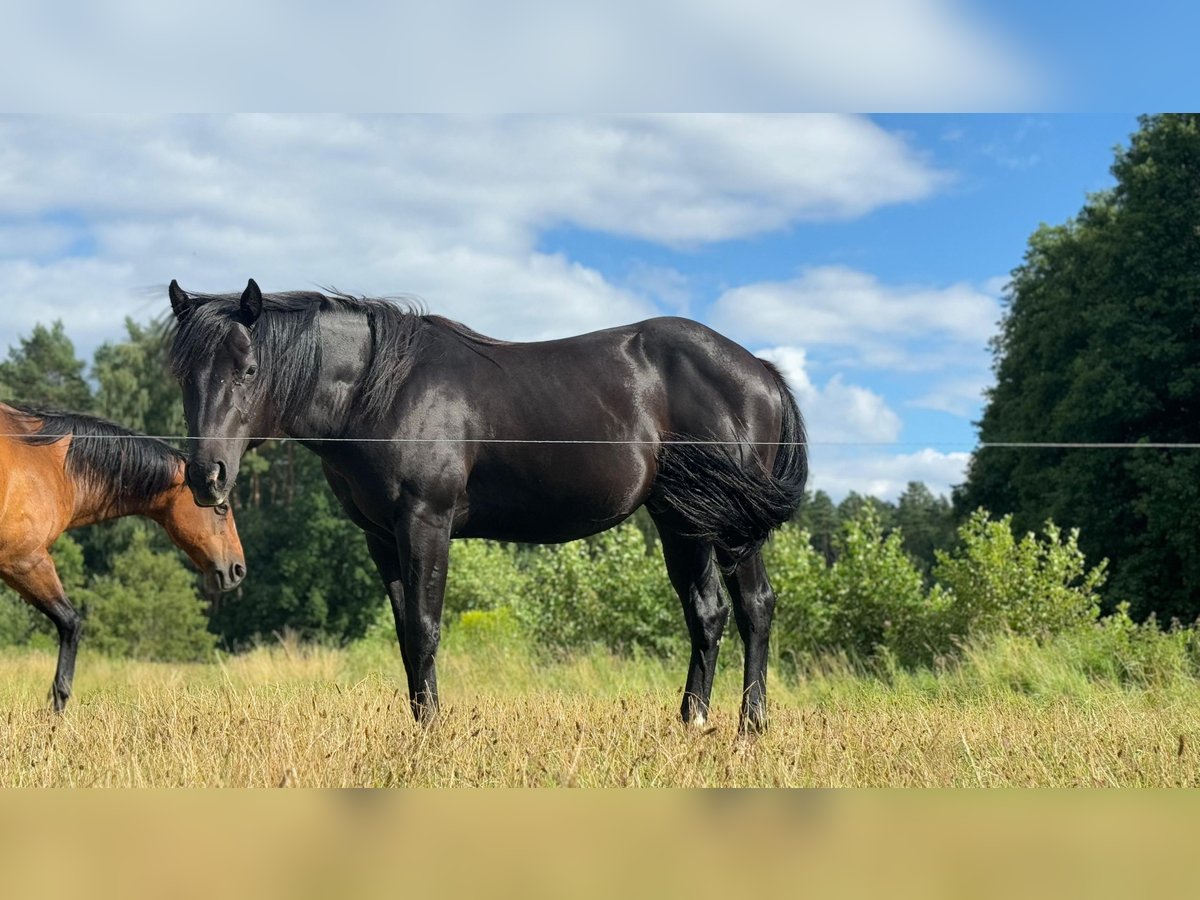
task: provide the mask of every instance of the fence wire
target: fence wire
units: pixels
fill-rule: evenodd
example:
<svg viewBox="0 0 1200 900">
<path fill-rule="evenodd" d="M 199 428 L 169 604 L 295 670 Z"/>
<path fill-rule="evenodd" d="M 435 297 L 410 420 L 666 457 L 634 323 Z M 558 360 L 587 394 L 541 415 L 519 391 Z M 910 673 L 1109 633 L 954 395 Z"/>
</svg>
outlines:
<svg viewBox="0 0 1200 900">
<path fill-rule="evenodd" d="M 655 446 L 674 445 L 705 446 L 742 446 L 746 445 L 786 447 L 874 447 L 961 448 L 973 450 L 996 449 L 1137 450 L 1200 450 L 1200 443 L 1174 442 L 1004 441 L 971 442 L 938 440 L 920 441 L 833 441 L 813 440 L 797 442 L 730 440 L 670 439 L 617 440 L 599 439 L 464 438 L 338 437 L 255 436 L 245 437 L 214 437 L 203 440 L 224 441 L 324 443 L 470 444 L 531 445 Z M 69 433 L 61 436 L 79 440 L 150 440 L 185 443 L 194 438 L 178 435 L 73 435 Z M 0 438 L 26 439 L 39 437 L 39 431 L 10 434 L 0 434 Z"/>
</svg>

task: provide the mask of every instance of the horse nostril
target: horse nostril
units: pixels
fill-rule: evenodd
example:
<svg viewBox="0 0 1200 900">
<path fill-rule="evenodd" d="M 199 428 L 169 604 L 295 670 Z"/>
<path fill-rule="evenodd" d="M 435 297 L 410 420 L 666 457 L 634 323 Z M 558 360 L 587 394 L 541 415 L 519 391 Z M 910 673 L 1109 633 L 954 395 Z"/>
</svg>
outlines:
<svg viewBox="0 0 1200 900">
<path fill-rule="evenodd" d="M 239 582 L 244 579 L 246 572 L 245 566 L 239 563 L 235 563 L 232 568 L 232 574 L 235 582 Z"/>
<path fill-rule="evenodd" d="M 207 476 L 206 480 L 208 485 L 213 486 L 224 485 L 226 474 L 226 464 L 220 460 L 210 465 L 207 471 Z"/>
</svg>

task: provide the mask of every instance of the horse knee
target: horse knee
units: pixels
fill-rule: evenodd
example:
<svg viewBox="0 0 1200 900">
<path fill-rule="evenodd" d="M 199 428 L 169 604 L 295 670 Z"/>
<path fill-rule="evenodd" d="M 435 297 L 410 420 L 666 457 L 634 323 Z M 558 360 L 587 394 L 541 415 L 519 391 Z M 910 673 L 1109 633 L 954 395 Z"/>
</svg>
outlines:
<svg viewBox="0 0 1200 900">
<path fill-rule="evenodd" d="M 773 619 L 776 602 L 775 593 L 769 588 L 743 593 L 736 607 L 738 627 L 744 636 L 769 633 Z"/>
<path fill-rule="evenodd" d="M 704 602 L 703 598 L 694 597 L 694 608 L 692 641 L 696 647 L 703 652 L 714 650 L 718 647 L 726 626 L 729 614 L 729 606 L 723 603 Z"/>
<path fill-rule="evenodd" d="M 64 609 L 60 608 L 53 619 L 61 644 L 72 646 L 77 644 L 82 634 L 84 625 L 83 618 L 73 607 L 68 606 Z"/>
</svg>

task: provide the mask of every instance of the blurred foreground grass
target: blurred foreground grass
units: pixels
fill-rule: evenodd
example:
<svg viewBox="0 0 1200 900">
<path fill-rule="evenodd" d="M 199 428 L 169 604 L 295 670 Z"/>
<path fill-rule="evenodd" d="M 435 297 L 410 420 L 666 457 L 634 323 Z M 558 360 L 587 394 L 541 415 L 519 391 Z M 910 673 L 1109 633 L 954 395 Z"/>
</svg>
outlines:
<svg viewBox="0 0 1200 900">
<path fill-rule="evenodd" d="M 885 679 L 860 676 L 834 665 L 797 679 L 774 678 L 771 685 L 772 729 L 756 740 L 736 735 L 740 666 L 737 641 L 725 642 L 709 727 L 700 731 L 684 728 L 676 719 L 685 662 L 618 658 L 600 652 L 554 663 L 537 663 L 509 643 L 458 640 L 451 631 L 439 660 L 444 713 L 434 728 L 420 729 L 409 716 L 397 651 L 382 640 L 336 650 L 288 643 L 199 666 L 128 662 L 87 654 L 80 659 L 75 695 L 64 717 L 52 716 L 43 701 L 55 665 L 52 653 L 28 652 L 0 657 L 0 785 L 9 786 L 915 786 L 1194 786 L 1200 783 L 1200 684 L 1187 677 L 1139 688 L 1083 676 L 1057 650 L 1010 638 L 969 654 L 961 665 L 948 672 L 896 673 Z"/>
</svg>

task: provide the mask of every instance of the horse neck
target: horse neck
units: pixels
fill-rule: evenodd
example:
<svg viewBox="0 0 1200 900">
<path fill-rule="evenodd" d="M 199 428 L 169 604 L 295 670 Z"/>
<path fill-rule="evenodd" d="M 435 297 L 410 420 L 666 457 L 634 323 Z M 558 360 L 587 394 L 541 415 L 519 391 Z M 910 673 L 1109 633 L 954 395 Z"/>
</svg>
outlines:
<svg viewBox="0 0 1200 900">
<path fill-rule="evenodd" d="M 155 496 L 147 498 L 114 492 L 108 485 L 75 479 L 73 512 L 68 528 L 76 528 L 133 515 L 145 516 L 161 524 L 163 520 L 169 513 L 171 498 L 184 482 L 184 465 L 181 460 L 174 480 L 167 489 Z"/>
<path fill-rule="evenodd" d="M 321 317 L 321 361 L 312 397 L 303 410 L 284 428 L 288 436 L 302 439 L 306 437 L 323 438 L 341 436 L 344 432 L 356 391 L 365 366 L 371 358 L 371 332 L 367 320 L 361 315 L 343 312 L 326 312 Z"/>
</svg>

